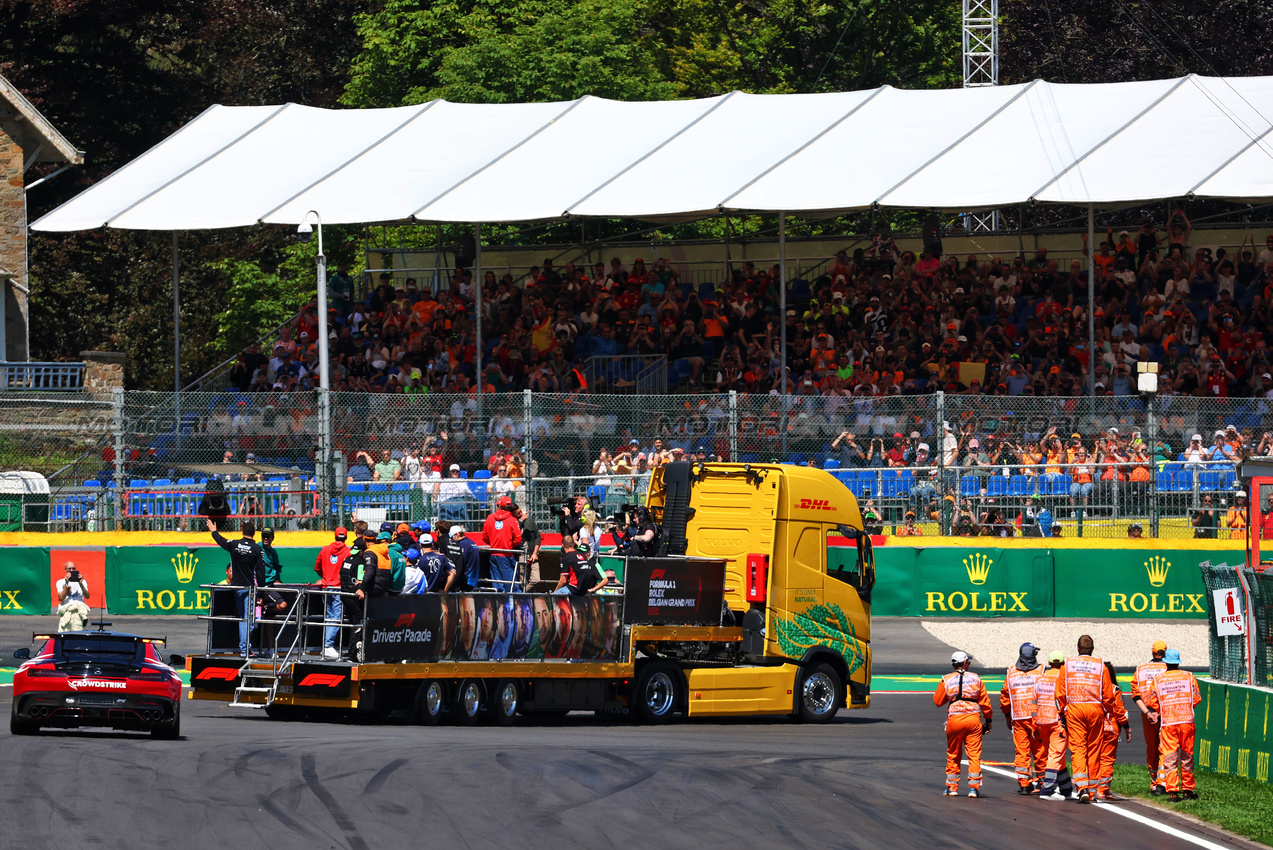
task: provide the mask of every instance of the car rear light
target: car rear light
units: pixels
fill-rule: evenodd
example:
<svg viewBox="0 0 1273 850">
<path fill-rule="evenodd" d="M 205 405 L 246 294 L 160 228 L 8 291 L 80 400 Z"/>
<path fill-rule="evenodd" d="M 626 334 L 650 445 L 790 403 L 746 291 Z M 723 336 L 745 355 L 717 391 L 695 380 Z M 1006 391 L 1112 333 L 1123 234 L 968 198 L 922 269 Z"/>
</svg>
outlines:
<svg viewBox="0 0 1273 850">
<path fill-rule="evenodd" d="M 65 673 L 57 670 L 52 667 L 30 667 L 23 671 L 29 676 L 34 677 L 66 677 Z"/>
</svg>

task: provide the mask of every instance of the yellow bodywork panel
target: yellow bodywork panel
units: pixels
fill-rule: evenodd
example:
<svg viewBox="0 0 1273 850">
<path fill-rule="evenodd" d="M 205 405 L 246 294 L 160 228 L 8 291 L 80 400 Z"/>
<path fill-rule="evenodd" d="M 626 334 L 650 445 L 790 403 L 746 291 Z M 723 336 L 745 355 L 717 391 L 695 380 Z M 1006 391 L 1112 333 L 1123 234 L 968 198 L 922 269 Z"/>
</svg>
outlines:
<svg viewBox="0 0 1273 850">
<path fill-rule="evenodd" d="M 800 668 L 792 664 L 770 667 L 698 668 L 685 671 L 688 684 L 687 704 L 689 716 L 774 713 L 791 714 L 794 704 L 793 688 Z"/>
</svg>

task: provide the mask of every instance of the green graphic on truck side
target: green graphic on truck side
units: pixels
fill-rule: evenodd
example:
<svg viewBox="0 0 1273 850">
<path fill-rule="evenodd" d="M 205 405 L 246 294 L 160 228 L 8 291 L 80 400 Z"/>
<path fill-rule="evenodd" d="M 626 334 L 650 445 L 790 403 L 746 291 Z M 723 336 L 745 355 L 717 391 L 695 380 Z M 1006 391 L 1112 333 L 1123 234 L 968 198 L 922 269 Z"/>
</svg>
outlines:
<svg viewBox="0 0 1273 850">
<path fill-rule="evenodd" d="M 790 618 L 773 618 L 778 643 L 784 655 L 793 659 L 800 659 L 812 648 L 826 648 L 838 652 L 844 659 L 851 674 L 865 664 L 865 655 L 856 636 L 856 631 L 851 620 L 838 605 L 817 604 L 812 606 Z"/>
</svg>

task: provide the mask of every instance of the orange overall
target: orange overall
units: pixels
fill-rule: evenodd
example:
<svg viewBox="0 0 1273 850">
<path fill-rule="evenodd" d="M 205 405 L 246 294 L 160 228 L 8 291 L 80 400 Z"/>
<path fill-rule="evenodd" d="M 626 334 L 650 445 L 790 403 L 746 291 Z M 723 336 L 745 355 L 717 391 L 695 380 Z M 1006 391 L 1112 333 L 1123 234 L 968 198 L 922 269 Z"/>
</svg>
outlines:
<svg viewBox="0 0 1273 850">
<path fill-rule="evenodd" d="M 992 707 L 984 685 L 977 674 L 969 671 L 955 671 L 943 677 L 934 694 L 934 702 L 937 707 L 949 704 L 948 715 L 945 726 L 947 740 L 946 785 L 948 790 L 957 790 L 959 784 L 961 752 L 966 752 L 969 763 L 969 789 L 980 789 L 982 782 L 981 758 L 983 721 L 989 721 L 992 715 Z"/>
<path fill-rule="evenodd" d="M 1128 723 L 1128 715 L 1122 700 L 1120 689 L 1115 688 L 1116 698 L 1113 711 L 1106 714 L 1099 741 L 1099 772 L 1097 778 L 1097 793 L 1107 798 L 1111 793 L 1111 784 L 1118 747 L 1119 733 Z"/>
<path fill-rule="evenodd" d="M 1166 670 L 1153 680 L 1143 698 L 1148 706 L 1160 714 L 1160 754 L 1158 784 L 1163 785 L 1169 793 L 1194 790 L 1193 755 L 1195 734 L 1194 707 L 1202 700 L 1193 674 L 1183 670 Z"/>
<path fill-rule="evenodd" d="M 1066 764 L 1067 739 L 1056 699 L 1056 687 L 1060 673 L 1060 668 L 1049 668 L 1042 671 L 1035 683 L 1035 704 L 1036 708 L 1035 725 L 1041 749 L 1046 753 L 1045 758 L 1041 794 L 1060 788 L 1061 792 L 1067 796 L 1072 788 Z"/>
<path fill-rule="evenodd" d="M 1057 702 L 1066 719 L 1068 743 L 1071 751 L 1073 780 L 1079 794 L 1095 794 L 1100 773 L 1100 741 L 1107 712 L 1114 712 L 1115 690 L 1108 672 L 1101 659 L 1083 655 L 1068 657 L 1061 669 L 1056 690 Z"/>
<path fill-rule="evenodd" d="M 1047 757 L 1047 749 L 1041 743 L 1036 723 L 1035 685 L 1042 671 L 1040 666 L 1026 672 L 1013 667 L 1007 670 L 1004 685 L 1000 693 L 1000 708 L 1010 721 L 1014 748 L 1014 764 L 1018 787 L 1023 788 L 1042 779 Z"/>
<path fill-rule="evenodd" d="M 1159 749 L 1159 723 L 1151 722 L 1146 714 L 1142 712 L 1141 717 L 1146 749 L 1147 766 L 1151 784 L 1158 785 Z M 1131 694 L 1134 700 L 1143 700 L 1151 682 L 1166 669 L 1166 664 L 1160 661 L 1151 661 L 1137 667 L 1131 681 Z"/>
</svg>

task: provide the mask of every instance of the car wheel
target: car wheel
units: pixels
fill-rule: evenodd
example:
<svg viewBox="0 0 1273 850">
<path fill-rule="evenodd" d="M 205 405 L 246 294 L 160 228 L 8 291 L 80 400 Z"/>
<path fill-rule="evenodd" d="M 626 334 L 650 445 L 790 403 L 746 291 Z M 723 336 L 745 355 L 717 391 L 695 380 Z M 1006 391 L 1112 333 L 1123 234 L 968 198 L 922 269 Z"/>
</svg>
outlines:
<svg viewBox="0 0 1273 850">
<path fill-rule="evenodd" d="M 152 738 L 164 740 L 175 740 L 180 738 L 180 711 L 179 704 L 174 704 L 174 716 L 171 725 L 155 728 L 151 730 Z"/>
<path fill-rule="evenodd" d="M 505 727 L 513 725 L 521 703 L 521 688 L 517 681 L 509 679 L 499 681 L 495 689 L 491 703 L 490 710 L 493 720 L 496 725 Z"/>
<path fill-rule="evenodd" d="M 645 666 L 638 677 L 632 700 L 637 716 L 643 722 L 653 724 L 663 724 L 669 722 L 682 701 L 682 678 L 680 670 L 674 663 L 663 661 L 656 661 Z"/>
<path fill-rule="evenodd" d="M 454 705 L 454 711 L 458 723 L 463 726 L 472 726 L 476 725 L 482 706 L 482 692 L 481 683 L 473 678 L 463 681 L 457 690 Z"/>
<path fill-rule="evenodd" d="M 842 702 L 842 686 L 838 674 L 829 664 L 817 663 L 808 668 L 801 679 L 799 687 L 799 705 L 798 716 L 803 722 L 820 723 L 828 722 L 835 717 Z"/>
<path fill-rule="evenodd" d="M 444 684 L 436 680 L 425 680 L 419 687 L 417 692 L 415 710 L 415 719 L 418 724 L 426 726 L 436 726 L 440 719 L 445 705 L 446 691 Z"/>
<path fill-rule="evenodd" d="M 20 718 L 17 712 L 17 708 L 15 703 L 11 716 L 11 734 L 16 735 L 31 735 L 38 734 L 39 728 L 39 724 Z"/>
</svg>

